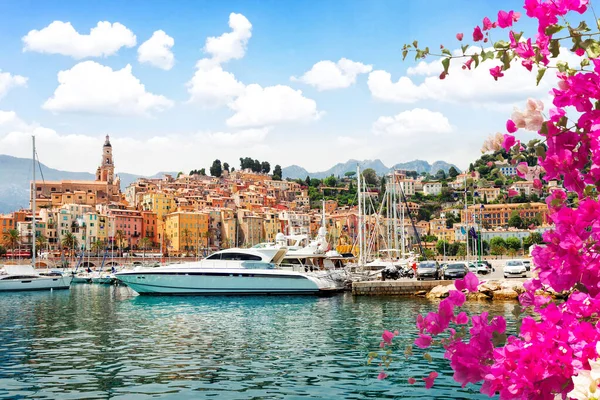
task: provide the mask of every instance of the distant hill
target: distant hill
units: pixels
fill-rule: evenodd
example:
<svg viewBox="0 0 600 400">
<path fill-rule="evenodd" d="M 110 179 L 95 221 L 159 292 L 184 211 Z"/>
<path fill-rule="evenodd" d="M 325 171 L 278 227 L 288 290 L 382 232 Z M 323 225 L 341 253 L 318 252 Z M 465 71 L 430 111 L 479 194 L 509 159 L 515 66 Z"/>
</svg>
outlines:
<svg viewBox="0 0 600 400">
<path fill-rule="evenodd" d="M 360 161 L 352 159 L 344 163 L 339 163 L 326 171 L 316 172 L 309 172 L 305 169 L 296 165 L 289 166 L 282 169 L 283 177 L 294 179 L 305 179 L 307 175 L 308 177 L 321 179 L 331 175 L 338 176 L 342 176 L 347 172 L 356 170 L 357 165 L 360 165 L 361 169 L 371 168 L 375 170 L 378 175 L 383 175 L 394 169 L 401 170 L 415 171 L 419 174 L 425 172 L 434 175 L 438 170 L 442 169 L 447 173 L 450 167 L 454 166 L 457 170 L 461 170 L 452 164 L 442 161 L 436 161 L 431 165 L 426 161 L 420 160 L 416 160 L 409 162 L 397 164 L 390 168 L 384 165 L 381 160 L 366 160 Z"/>
<path fill-rule="evenodd" d="M 28 207 L 30 197 L 29 186 L 32 176 L 32 159 L 20 158 L 0 154 L 0 213 L 6 213 Z M 40 163 L 39 167 L 36 171 L 37 179 L 50 181 L 55 180 L 94 180 L 96 175 L 85 172 L 75 172 L 63 171 L 47 167 Z M 119 173 L 122 190 L 135 180 L 142 176 L 126 173 Z M 164 176 L 165 172 L 161 172 L 151 177 L 160 177 Z M 177 172 L 171 173 L 176 176 Z"/>
</svg>

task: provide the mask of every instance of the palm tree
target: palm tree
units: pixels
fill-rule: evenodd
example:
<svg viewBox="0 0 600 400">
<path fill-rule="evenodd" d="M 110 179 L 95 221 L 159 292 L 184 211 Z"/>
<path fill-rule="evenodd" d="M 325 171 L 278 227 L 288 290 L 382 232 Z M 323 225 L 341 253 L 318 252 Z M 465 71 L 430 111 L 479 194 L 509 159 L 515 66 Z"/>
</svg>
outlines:
<svg viewBox="0 0 600 400">
<path fill-rule="evenodd" d="M 76 237 L 71 232 L 67 232 L 63 237 L 61 241 L 62 246 L 72 253 L 71 254 L 73 257 L 73 252 L 76 247 L 78 247 L 78 241 Z"/>
<path fill-rule="evenodd" d="M 181 232 L 182 242 L 184 246 L 185 251 L 187 252 L 189 247 L 189 243 L 190 231 L 186 228 Z"/>
<path fill-rule="evenodd" d="M 13 258 L 15 257 L 15 247 L 17 247 L 20 243 L 20 237 L 19 232 L 15 229 L 11 229 L 5 232 L 4 231 L 3 240 L 4 244 L 8 247 L 10 247 L 12 252 Z"/>
<path fill-rule="evenodd" d="M 208 251 L 209 245 L 209 240 L 212 236 L 212 232 L 211 234 L 210 230 L 208 230 L 202 233 L 202 237 L 206 239 L 206 248 Z"/>
<path fill-rule="evenodd" d="M 103 249 L 104 245 L 104 242 L 101 240 L 96 240 L 91 244 L 91 248 L 92 252 L 95 252 L 97 257 L 99 257 L 99 252 Z"/>
<path fill-rule="evenodd" d="M 47 238 L 43 235 L 40 235 L 36 237 L 36 250 L 40 252 L 41 254 L 41 251 L 43 248 L 48 242 Z"/>
<path fill-rule="evenodd" d="M 145 260 L 145 252 L 147 248 L 152 246 L 152 242 L 150 238 L 146 237 L 143 237 L 140 241 L 138 245 L 143 251 L 143 257 Z"/>
<path fill-rule="evenodd" d="M 122 243 L 125 238 L 125 235 L 123 231 L 121 230 L 117 230 L 115 234 L 114 240 L 116 241 L 118 250 L 120 251 L 122 247 Z"/>
</svg>

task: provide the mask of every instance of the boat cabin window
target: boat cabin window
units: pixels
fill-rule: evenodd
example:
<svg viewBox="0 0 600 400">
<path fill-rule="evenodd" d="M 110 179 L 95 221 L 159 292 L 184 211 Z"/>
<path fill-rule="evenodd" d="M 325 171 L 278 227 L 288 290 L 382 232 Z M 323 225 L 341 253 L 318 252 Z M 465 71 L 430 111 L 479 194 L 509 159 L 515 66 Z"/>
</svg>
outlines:
<svg viewBox="0 0 600 400">
<path fill-rule="evenodd" d="M 240 253 L 235 253 L 226 253 L 214 254 L 208 257 L 207 260 L 222 260 L 243 261 L 262 261 L 261 257 L 256 255 Z"/>
</svg>

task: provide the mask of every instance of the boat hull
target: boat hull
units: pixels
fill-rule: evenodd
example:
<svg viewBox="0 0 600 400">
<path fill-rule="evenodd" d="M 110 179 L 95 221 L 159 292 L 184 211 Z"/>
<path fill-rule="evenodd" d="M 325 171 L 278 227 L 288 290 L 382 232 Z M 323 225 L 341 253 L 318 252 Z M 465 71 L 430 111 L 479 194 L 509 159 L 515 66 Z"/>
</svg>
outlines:
<svg viewBox="0 0 600 400">
<path fill-rule="evenodd" d="M 315 281 L 301 274 L 272 271 L 247 270 L 211 271 L 161 271 L 143 272 L 139 271 L 125 272 L 116 274 L 116 278 L 140 294 L 145 295 L 244 295 L 273 294 L 318 294 L 321 290 Z"/>
<path fill-rule="evenodd" d="M 57 290 L 69 289 L 72 281 L 72 277 L 65 276 L 61 277 L 44 277 L 36 278 L 14 279 L 6 279 L 0 280 L 0 292 L 28 291 Z"/>
<path fill-rule="evenodd" d="M 92 283 L 97 284 L 112 284 L 114 280 L 114 278 L 112 277 L 93 277 L 95 278 L 91 278 Z"/>
</svg>

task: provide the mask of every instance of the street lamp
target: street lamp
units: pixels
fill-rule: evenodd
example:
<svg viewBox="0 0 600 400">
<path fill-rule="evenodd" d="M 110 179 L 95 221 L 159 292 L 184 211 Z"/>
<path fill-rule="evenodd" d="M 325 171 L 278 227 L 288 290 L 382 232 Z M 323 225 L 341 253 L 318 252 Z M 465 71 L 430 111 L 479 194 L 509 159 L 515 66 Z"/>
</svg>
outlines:
<svg viewBox="0 0 600 400">
<path fill-rule="evenodd" d="M 479 235 L 480 247 L 479 260 L 481 263 L 481 260 L 483 252 L 483 239 L 482 232 L 483 228 L 482 226 L 483 222 L 482 213 L 483 215 L 484 204 L 481 204 L 480 209 L 480 214 Z"/>
</svg>

